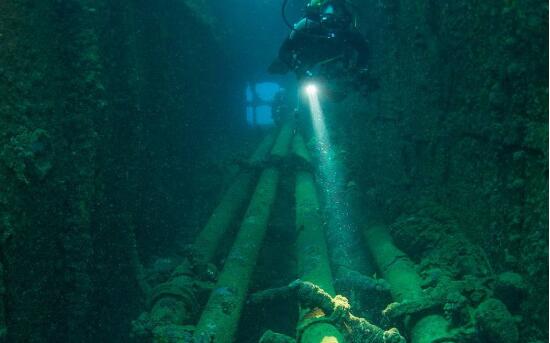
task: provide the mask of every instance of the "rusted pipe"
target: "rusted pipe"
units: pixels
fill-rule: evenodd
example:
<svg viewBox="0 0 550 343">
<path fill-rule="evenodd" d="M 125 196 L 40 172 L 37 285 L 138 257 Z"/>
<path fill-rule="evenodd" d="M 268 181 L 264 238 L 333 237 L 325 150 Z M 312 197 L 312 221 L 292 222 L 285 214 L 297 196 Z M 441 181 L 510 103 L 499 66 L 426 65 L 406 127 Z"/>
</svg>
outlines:
<svg viewBox="0 0 550 343">
<path fill-rule="evenodd" d="M 323 222 L 321 218 L 319 201 L 314 176 L 308 167 L 311 163 L 311 158 L 301 135 L 297 133 L 293 142 L 293 158 L 298 161 L 295 165 L 305 167 L 296 171 L 295 195 L 296 207 L 296 228 L 297 232 L 296 247 L 296 255 L 300 279 L 315 284 L 334 297 L 335 293 L 324 232 Z M 312 311 L 318 311 L 318 309 L 300 308 L 299 332 L 299 343 L 315 343 L 328 342 L 339 343 L 344 342 L 343 336 L 336 326 L 330 322 L 319 321 L 317 316 L 316 321 L 310 321 Z"/>
<path fill-rule="evenodd" d="M 208 262 L 212 260 L 221 241 L 225 236 L 230 226 L 237 218 L 242 209 L 250 198 L 250 196 L 257 172 L 248 168 L 239 173 L 235 180 L 227 190 L 219 204 L 210 217 L 207 223 L 195 240 L 193 247 L 193 251 L 198 254 L 202 260 Z M 252 166 L 256 165 L 265 159 L 273 145 L 275 138 L 274 133 L 270 133 L 265 137 L 248 162 Z"/>
<path fill-rule="evenodd" d="M 384 226 L 380 225 L 372 225 L 365 228 L 364 233 L 365 238 L 368 248 L 384 278 L 390 284 L 390 290 L 395 301 L 401 302 L 406 301 L 417 301 L 422 299 L 423 295 L 421 284 L 422 280 L 415 270 L 413 262 L 409 259 L 405 253 L 400 250 L 395 246 L 391 237 Z M 415 343 L 454 342 L 455 340 L 449 330 L 449 323 L 442 315 L 435 313 L 422 313 L 411 319 L 410 323 L 408 323 L 410 342 Z"/>
<path fill-rule="evenodd" d="M 176 342 L 189 334 L 183 325 L 190 324 L 198 311 L 197 293 L 205 292 L 204 285 L 194 274 L 192 263 L 187 259 L 174 270 L 168 281 L 156 286 L 149 295 L 151 312 L 142 314 L 139 319 L 133 322 L 135 333 L 139 335 L 151 331 L 155 343 Z M 227 190 L 203 229 L 196 238 L 192 249 L 194 259 L 203 263 L 210 262 L 214 257 L 216 251 L 231 226 L 235 222 L 251 195 L 253 184 L 258 173 L 254 168 L 248 168 L 241 171 Z M 262 141 L 248 161 L 252 167 L 264 161 L 275 141 L 275 133 L 269 133 Z"/>
<path fill-rule="evenodd" d="M 267 228 L 272 206 L 275 201 L 280 174 L 278 169 L 275 165 L 265 169 L 261 175 L 234 243 L 225 263 L 216 285 L 212 292 L 195 330 L 194 339 L 200 341 L 223 343 L 233 342 L 248 290 L 250 281 Z M 283 159 L 288 153 L 294 130 L 293 124 L 287 123 L 282 127 L 274 147 L 271 152 L 272 157 Z"/>
</svg>

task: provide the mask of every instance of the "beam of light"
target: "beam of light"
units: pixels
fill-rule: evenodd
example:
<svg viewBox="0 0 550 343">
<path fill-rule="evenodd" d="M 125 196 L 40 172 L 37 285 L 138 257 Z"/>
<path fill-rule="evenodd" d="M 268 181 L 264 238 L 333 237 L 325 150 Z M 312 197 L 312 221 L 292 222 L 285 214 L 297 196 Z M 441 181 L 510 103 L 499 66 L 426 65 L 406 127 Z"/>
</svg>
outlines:
<svg viewBox="0 0 550 343">
<path fill-rule="evenodd" d="M 318 93 L 318 89 L 316 85 L 314 84 L 308 84 L 305 88 L 307 94 L 310 95 L 316 95 Z"/>
<path fill-rule="evenodd" d="M 319 99 L 317 88 L 311 92 L 306 86 L 306 92 L 309 105 L 311 118 L 315 135 L 317 148 L 319 153 L 319 183 L 325 199 L 325 206 L 327 218 L 327 236 L 331 249 L 332 261 L 337 263 L 337 267 L 351 268 L 357 262 L 359 257 L 355 254 L 360 248 L 357 238 L 358 233 L 357 228 L 353 223 L 351 208 L 346 195 L 347 189 L 344 166 L 331 145 L 329 136 L 325 122 L 325 117 Z"/>
<path fill-rule="evenodd" d="M 318 94 L 317 87 L 311 83 L 310 85 L 306 86 L 306 92 L 310 108 L 310 112 L 317 141 L 322 157 L 321 158 L 321 163 L 323 163 L 323 157 L 329 153 L 329 138 L 326 129 L 324 118 L 324 114 L 321 107 Z"/>
</svg>

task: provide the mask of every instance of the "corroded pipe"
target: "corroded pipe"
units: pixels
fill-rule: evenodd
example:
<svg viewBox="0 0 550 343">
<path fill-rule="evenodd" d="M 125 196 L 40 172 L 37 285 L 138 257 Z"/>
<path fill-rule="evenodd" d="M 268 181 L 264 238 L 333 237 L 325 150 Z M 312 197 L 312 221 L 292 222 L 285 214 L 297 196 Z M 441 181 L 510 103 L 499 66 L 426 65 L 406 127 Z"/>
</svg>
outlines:
<svg viewBox="0 0 550 343">
<path fill-rule="evenodd" d="M 373 225 L 364 229 L 364 234 L 367 246 L 384 278 L 388 281 L 392 295 L 395 301 L 401 302 L 406 301 L 417 301 L 422 299 L 423 293 L 420 285 L 422 280 L 415 270 L 413 262 L 400 250 L 395 246 L 391 237 L 384 226 L 377 225 Z M 449 330 L 449 323 L 444 317 L 438 314 L 426 313 L 428 314 L 420 314 L 409 323 L 410 341 L 414 343 L 454 342 L 455 340 Z"/>
<path fill-rule="evenodd" d="M 153 341 L 159 343 L 176 341 L 187 335 L 187 329 L 181 325 L 190 324 L 198 309 L 198 304 L 195 293 L 199 292 L 203 286 L 195 277 L 190 261 L 186 260 L 176 268 L 167 282 L 156 286 L 150 295 L 151 310 L 149 314 L 145 314 L 134 322 L 134 331 L 138 334 L 148 330 L 152 331 Z M 193 248 L 194 258 L 204 263 L 209 262 L 213 259 L 217 248 L 231 226 L 237 218 L 251 194 L 253 185 L 257 174 L 252 168 L 242 170 L 237 176 L 235 180 L 227 190 L 205 226 L 194 241 Z M 265 159 L 274 143 L 275 139 L 274 133 L 269 133 L 262 141 L 248 161 L 251 166 L 257 165 Z"/>
<path fill-rule="evenodd" d="M 353 343 L 405 343 L 404 339 L 396 328 L 391 328 L 385 331 L 361 317 L 357 317 L 351 313 L 351 307 L 347 298 L 340 295 L 333 297 L 313 283 L 300 280 L 296 280 L 286 286 L 275 289 L 262 291 L 261 297 L 283 295 L 289 298 L 295 298 L 299 304 L 305 308 L 316 309 L 309 313 L 309 318 L 303 318 L 297 330 L 297 342 L 334 343 L 342 342 Z M 262 338 L 261 342 L 271 343 L 287 336 L 277 334 L 276 336 L 267 331 Z M 335 334 L 333 328 L 337 328 L 341 331 Z M 289 341 L 288 336 L 284 341 Z"/>
<path fill-rule="evenodd" d="M 221 201 L 212 214 L 207 223 L 195 240 L 193 247 L 193 251 L 198 254 L 204 261 L 208 262 L 212 260 L 221 241 L 224 237 L 230 226 L 237 218 L 241 210 L 249 199 L 256 173 L 249 168 L 242 171 L 225 193 Z M 249 164 L 253 166 L 263 161 L 268 154 L 273 145 L 275 138 L 274 134 L 270 132 L 264 139 L 248 161 Z"/>
<path fill-rule="evenodd" d="M 318 196 L 313 175 L 307 166 L 312 162 L 302 136 L 297 134 L 293 142 L 293 157 L 298 161 L 297 165 L 307 167 L 303 169 L 298 169 L 296 173 L 295 195 L 296 207 L 296 228 L 298 232 L 296 242 L 296 254 L 300 280 L 314 283 L 334 298 L 335 294 L 323 226 Z M 301 330 L 299 343 L 317 343 L 330 341 L 335 343 L 344 342 L 343 336 L 336 326 L 330 322 L 316 321 L 308 323 L 308 318 L 315 309 L 301 308 L 300 313 L 300 320 L 298 326 Z"/>
<path fill-rule="evenodd" d="M 265 168 L 261 175 L 236 238 L 217 283 L 211 294 L 207 304 L 195 329 L 194 339 L 198 341 L 225 343 L 233 342 L 242 310 L 247 294 L 250 281 L 267 228 L 273 204 L 276 196 L 280 173 L 276 166 Z M 294 129 L 292 124 L 288 123 L 283 126 L 271 153 L 272 157 L 283 158 L 287 155 L 292 138 Z"/>
<path fill-rule="evenodd" d="M 293 151 L 291 160 L 296 169 L 295 199 L 296 223 L 297 235 L 295 245 L 298 271 L 300 278 L 287 286 L 266 290 L 256 294 L 251 297 L 252 302 L 260 302 L 267 299 L 280 298 L 295 299 L 300 306 L 299 321 L 297 326 L 296 343 L 357 343 L 361 342 L 384 343 L 390 342 L 403 343 L 403 338 L 395 328 L 385 331 L 364 319 L 353 315 L 348 301 L 345 297 L 335 294 L 326 241 L 316 185 L 311 165 L 311 159 L 302 137 L 299 133 L 293 140 Z M 266 331 L 259 342 L 266 343 L 284 342 L 289 343 L 296 341 L 290 337 L 268 331 Z"/>
</svg>

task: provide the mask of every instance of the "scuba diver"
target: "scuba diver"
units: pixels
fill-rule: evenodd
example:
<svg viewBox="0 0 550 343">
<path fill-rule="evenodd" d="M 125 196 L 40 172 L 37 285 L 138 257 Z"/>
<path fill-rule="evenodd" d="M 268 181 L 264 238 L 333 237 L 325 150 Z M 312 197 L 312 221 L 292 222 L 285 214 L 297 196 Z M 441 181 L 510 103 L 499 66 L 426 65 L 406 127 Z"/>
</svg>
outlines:
<svg viewBox="0 0 550 343">
<path fill-rule="evenodd" d="M 292 31 L 280 48 L 278 56 L 269 68 L 269 72 L 275 74 L 285 74 L 291 71 L 295 73 L 301 84 L 309 79 L 320 79 L 329 83 L 330 92 L 334 99 L 346 94 L 346 88 L 358 86 L 362 77 L 366 74 L 366 67 L 368 48 L 366 41 L 355 25 L 353 15 L 346 0 L 312 0 L 307 4 L 305 16 L 294 25 L 289 24 L 284 14 L 287 0 L 283 2 L 283 18 Z"/>
</svg>

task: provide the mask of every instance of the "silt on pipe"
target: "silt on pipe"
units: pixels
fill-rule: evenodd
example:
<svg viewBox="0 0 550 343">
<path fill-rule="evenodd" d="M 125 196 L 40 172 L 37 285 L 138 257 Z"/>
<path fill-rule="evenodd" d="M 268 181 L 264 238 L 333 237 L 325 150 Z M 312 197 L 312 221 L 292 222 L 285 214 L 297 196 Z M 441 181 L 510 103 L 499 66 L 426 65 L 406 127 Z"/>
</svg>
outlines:
<svg viewBox="0 0 550 343">
<path fill-rule="evenodd" d="M 233 342 L 256 262 L 267 229 L 272 207 L 275 200 L 279 181 L 280 173 L 276 166 L 272 166 L 265 169 L 261 175 L 235 240 L 216 285 L 210 296 L 207 304 L 196 327 L 194 337 L 195 341 L 213 341 L 217 343 L 228 343 Z M 282 128 L 271 152 L 271 158 L 283 159 L 288 153 L 294 130 L 293 124 L 287 123 Z"/>
<path fill-rule="evenodd" d="M 422 280 L 415 270 L 413 262 L 409 259 L 405 253 L 400 250 L 395 246 L 391 237 L 384 226 L 378 225 L 372 225 L 365 228 L 364 233 L 365 238 L 368 248 L 384 278 L 390 284 L 390 290 L 395 301 L 401 302 L 407 300 L 412 301 L 421 299 L 423 296 L 421 285 Z M 419 314 L 419 317 L 413 319 L 409 326 L 410 342 L 415 343 L 454 342 L 455 340 L 449 332 L 449 323 L 441 314 Z"/>
<path fill-rule="evenodd" d="M 334 298 L 335 294 L 332 274 L 329 261 L 327 245 L 325 238 L 323 222 L 321 217 L 319 201 L 314 175 L 307 166 L 311 164 L 311 158 L 301 135 L 297 134 L 293 142 L 293 156 L 299 166 L 306 166 L 305 170 L 299 168 L 296 173 L 295 193 L 296 209 L 296 223 L 297 237 L 295 246 L 299 274 L 301 280 L 310 282 L 320 287 Z M 303 328 L 300 333 L 299 342 L 304 343 L 316 343 L 327 342 L 340 343 L 344 342 L 343 336 L 336 326 L 328 322 L 313 322 L 308 325 L 307 315 L 312 309 L 300 309 L 300 321 L 298 326 Z"/>
<path fill-rule="evenodd" d="M 187 259 L 175 269 L 171 276 L 170 280 L 155 287 L 151 298 L 151 305 L 150 320 L 153 325 L 153 340 L 158 343 L 171 341 L 170 337 L 177 331 L 186 331 L 178 326 L 190 323 L 194 313 L 198 310 L 195 296 L 191 290 L 195 282 L 189 261 Z M 214 210 L 207 223 L 195 240 L 193 246 L 193 252 L 198 254 L 197 258 L 203 262 L 211 262 L 221 241 L 225 237 L 231 226 L 235 221 L 251 195 L 253 184 L 258 173 L 253 169 L 249 168 L 241 171 L 236 177 L 234 181 L 224 194 L 219 204 Z M 250 165 L 254 166 L 262 162 L 268 155 L 275 141 L 275 135 L 272 131 L 262 141 L 248 161 Z"/>
<path fill-rule="evenodd" d="M 212 214 L 207 223 L 195 240 L 193 247 L 193 251 L 198 253 L 203 260 L 207 262 L 211 261 L 214 257 L 216 251 L 230 226 L 237 218 L 241 210 L 249 199 L 254 180 L 257 173 L 253 170 L 249 169 L 245 169 L 237 176 L 235 180 L 225 193 L 221 201 Z M 271 133 L 265 137 L 247 163 L 253 166 L 264 161 L 273 145 L 275 138 L 275 134 Z"/>
</svg>

